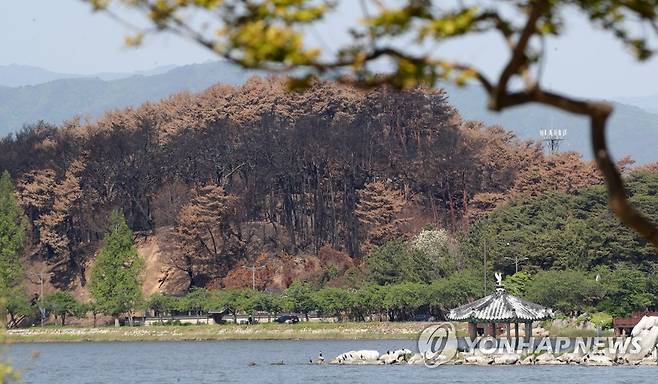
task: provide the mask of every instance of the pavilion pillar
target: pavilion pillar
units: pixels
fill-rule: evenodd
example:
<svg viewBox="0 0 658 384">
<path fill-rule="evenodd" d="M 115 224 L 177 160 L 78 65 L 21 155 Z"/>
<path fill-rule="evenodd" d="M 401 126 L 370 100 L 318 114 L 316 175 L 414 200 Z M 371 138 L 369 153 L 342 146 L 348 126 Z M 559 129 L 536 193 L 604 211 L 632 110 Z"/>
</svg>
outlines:
<svg viewBox="0 0 658 384">
<path fill-rule="evenodd" d="M 518 350 L 519 342 L 520 338 L 519 331 L 519 325 L 518 321 L 516 322 L 515 323 L 515 349 Z"/>
<path fill-rule="evenodd" d="M 525 323 L 525 342 L 529 342 L 532 335 L 532 321 L 529 321 Z"/>
<path fill-rule="evenodd" d="M 507 339 L 511 341 L 511 323 L 507 322 L 509 323 L 506 323 L 506 329 Z"/>
<path fill-rule="evenodd" d="M 486 334 L 487 336 L 496 337 L 496 324 L 494 323 L 487 323 L 487 329 Z"/>
<path fill-rule="evenodd" d="M 471 340 L 475 340 L 477 337 L 477 323 L 468 322 L 468 333 Z"/>
</svg>

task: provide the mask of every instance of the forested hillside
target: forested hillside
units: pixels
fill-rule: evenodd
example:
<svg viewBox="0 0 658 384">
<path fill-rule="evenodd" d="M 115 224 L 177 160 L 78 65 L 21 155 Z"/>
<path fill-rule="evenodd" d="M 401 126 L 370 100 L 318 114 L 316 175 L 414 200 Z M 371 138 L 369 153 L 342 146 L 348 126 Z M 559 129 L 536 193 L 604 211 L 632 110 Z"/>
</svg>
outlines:
<svg viewBox="0 0 658 384">
<path fill-rule="evenodd" d="M 488 242 L 488 252 L 493 269 L 512 274 L 515 270 L 515 261 L 519 261 L 520 268 L 531 272 L 546 269 L 569 270 L 595 270 L 600 267 L 615 267 L 622 264 L 655 274 L 658 261 L 658 252 L 642 238 L 619 222 L 608 208 L 605 187 L 599 185 L 574 191 L 569 194 L 546 190 L 542 195 L 521 197 L 498 209 L 487 218 L 472 226 L 463 247 L 473 253 L 482 248 L 484 243 Z M 658 221 L 658 168 L 652 167 L 636 169 L 628 176 L 627 185 L 629 200 L 653 221 Z"/>
<path fill-rule="evenodd" d="M 25 124 L 30 125 L 42 120 L 52 124 L 59 124 L 68 119 L 78 116 L 97 118 L 107 111 L 118 108 L 137 107 L 144 102 L 159 100 L 181 91 L 197 92 L 217 84 L 241 85 L 254 73 L 224 62 L 214 62 L 172 68 L 159 68 L 132 76 L 111 73 L 88 77 L 60 74 L 56 80 L 32 86 L 8 87 L 3 85 L 17 83 L 3 80 L 3 73 L 12 75 L 11 79 L 17 81 L 25 77 L 39 82 L 49 79 L 55 79 L 58 74 L 49 73 L 45 78 L 32 72 L 18 76 L 13 72 L 23 67 L 5 67 L 5 72 L 0 67 L 0 136 L 16 132 Z M 523 106 L 500 113 L 489 111 L 483 90 L 475 86 L 463 87 L 447 86 L 448 101 L 465 119 L 481 121 L 488 125 L 501 125 L 521 139 L 539 139 L 539 129 L 565 129 L 569 130 L 568 139 L 561 144 L 564 151 L 574 151 L 583 155 L 585 159 L 591 159 L 591 148 L 588 123 L 586 119 L 542 106 Z M 658 128 L 658 116 L 648 108 L 642 109 L 617 102 L 608 129 L 609 142 L 613 155 L 619 159 L 630 154 L 640 165 L 658 160 L 658 154 L 644 149 L 658 144 L 655 133 Z"/>
<path fill-rule="evenodd" d="M 60 127 L 37 123 L 0 142 L 0 168 L 8 169 L 16 182 L 20 203 L 30 221 L 31 244 L 27 251 L 30 260 L 43 262 L 53 272 L 52 282 L 59 287 L 85 283 L 85 276 L 113 210 L 123 210 L 130 227 L 143 237 L 165 232 L 168 243 L 167 264 L 186 275 L 192 286 L 243 285 L 247 272 L 239 266 L 258 261 L 280 266 L 264 273 L 259 284 L 286 286 L 298 276 L 281 276 L 281 269 L 299 274 L 337 267 L 327 278 L 340 280 L 340 270 L 360 265 L 364 255 L 396 238 L 411 239 L 427 224 L 447 230 L 451 237 L 459 237 L 475 221 L 513 197 L 538 195 L 550 190 L 572 193 L 601 181 L 596 168 L 572 152 L 546 159 L 536 144 L 521 141 L 504 129 L 463 120 L 447 102 L 444 92 L 421 90 L 400 93 L 387 90 L 364 92 L 322 82 L 303 93 L 289 93 L 281 80 L 254 78 L 242 87 L 218 86 L 196 95 L 181 94 L 136 108 L 108 113 L 94 125 L 72 121 Z M 293 259 L 298 269 L 281 267 Z"/>
</svg>

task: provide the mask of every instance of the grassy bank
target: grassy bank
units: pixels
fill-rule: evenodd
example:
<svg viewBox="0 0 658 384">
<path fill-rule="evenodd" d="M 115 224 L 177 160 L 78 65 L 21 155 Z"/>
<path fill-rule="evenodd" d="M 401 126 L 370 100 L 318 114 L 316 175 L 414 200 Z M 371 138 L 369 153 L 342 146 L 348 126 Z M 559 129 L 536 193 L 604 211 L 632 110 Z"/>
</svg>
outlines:
<svg viewBox="0 0 658 384">
<path fill-rule="evenodd" d="M 102 327 L 94 328 L 72 327 L 52 327 L 9 330 L 6 335 L 6 341 L 13 343 L 48 342 L 72 342 L 147 341 L 200 341 L 223 340 L 273 340 L 374 339 L 415 339 L 428 323 L 407 322 L 403 323 L 351 323 L 301 323 L 293 325 L 283 324 L 235 325 L 230 324 L 222 325 L 157 326 L 141 327 Z"/>
<path fill-rule="evenodd" d="M 303 322 L 295 325 L 286 324 L 266 323 L 255 325 L 237 325 L 231 324 L 217 325 L 157 326 L 135 327 L 57 327 L 53 326 L 8 330 L 5 336 L 5 341 L 12 343 L 50 342 L 99 342 L 122 341 L 132 342 L 143 341 L 204 341 L 227 340 L 322 340 L 409 339 L 416 339 L 425 327 L 431 324 L 426 322 L 379 322 L 307 323 Z M 551 336 L 574 337 L 596 336 L 594 331 L 574 328 L 555 328 L 549 327 Z M 457 326 L 458 336 L 466 336 L 466 325 L 458 322 Z M 606 336 L 611 335 L 609 331 Z"/>
</svg>

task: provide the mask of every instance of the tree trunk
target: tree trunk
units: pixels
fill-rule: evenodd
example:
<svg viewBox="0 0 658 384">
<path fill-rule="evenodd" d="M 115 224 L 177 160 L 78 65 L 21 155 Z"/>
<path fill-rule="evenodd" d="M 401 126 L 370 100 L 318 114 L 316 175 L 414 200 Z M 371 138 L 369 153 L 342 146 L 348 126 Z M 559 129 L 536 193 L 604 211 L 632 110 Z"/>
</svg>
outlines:
<svg viewBox="0 0 658 384">
<path fill-rule="evenodd" d="M 63 314 L 61 316 L 61 325 L 62 327 L 65 326 L 65 322 L 66 316 L 67 315 Z"/>
</svg>

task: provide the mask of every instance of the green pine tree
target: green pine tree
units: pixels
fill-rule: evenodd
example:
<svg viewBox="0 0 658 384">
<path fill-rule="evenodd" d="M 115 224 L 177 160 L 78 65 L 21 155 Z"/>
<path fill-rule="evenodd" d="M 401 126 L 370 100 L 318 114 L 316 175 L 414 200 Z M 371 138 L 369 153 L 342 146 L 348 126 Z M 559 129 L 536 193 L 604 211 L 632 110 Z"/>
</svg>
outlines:
<svg viewBox="0 0 658 384">
<path fill-rule="evenodd" d="M 0 325 L 6 321 L 6 313 L 10 316 L 10 326 L 17 322 L 19 315 L 28 315 L 31 310 L 25 288 L 25 273 L 20 262 L 20 256 L 25 244 L 27 223 L 25 216 L 17 201 L 13 183 L 8 172 L 4 171 L 0 177 L 0 298 L 4 298 L 0 307 Z"/>
<path fill-rule="evenodd" d="M 133 242 L 133 234 L 127 224 L 123 214 L 114 211 L 111 218 L 111 232 L 105 237 L 105 244 L 97 258 L 92 271 L 90 290 L 98 305 L 101 312 L 113 316 L 117 326 L 119 315 L 130 312 L 137 307 L 142 300 L 140 274 L 143 263 L 138 254 Z"/>
</svg>

